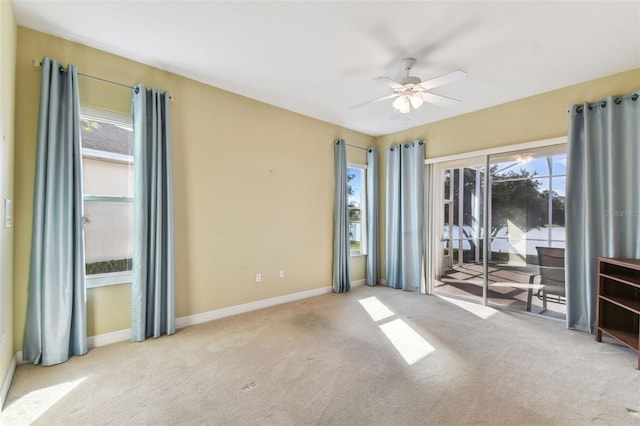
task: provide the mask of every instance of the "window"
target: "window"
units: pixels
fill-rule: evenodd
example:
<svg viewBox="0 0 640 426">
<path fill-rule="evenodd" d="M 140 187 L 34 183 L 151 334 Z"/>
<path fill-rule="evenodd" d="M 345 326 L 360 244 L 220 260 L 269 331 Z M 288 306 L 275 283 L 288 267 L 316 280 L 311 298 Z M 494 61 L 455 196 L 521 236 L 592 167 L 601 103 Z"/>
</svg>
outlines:
<svg viewBox="0 0 640 426">
<path fill-rule="evenodd" d="M 83 108 L 80 117 L 81 124 L 83 164 L 85 255 L 87 288 L 132 282 L 133 226 L 133 136 L 131 118 L 127 116 Z"/>
<path fill-rule="evenodd" d="M 553 150 L 549 148 L 540 152 L 518 152 L 507 155 L 497 155 L 492 158 L 491 173 L 492 186 L 491 191 L 491 225 L 492 249 L 501 253 L 511 253 L 520 246 L 521 257 L 525 257 L 526 263 L 537 264 L 537 246 L 550 247 L 565 247 L 565 199 L 566 177 L 566 154 L 562 146 Z M 514 233 L 515 226 L 523 233 L 518 238 Z"/>
<path fill-rule="evenodd" d="M 349 164 L 347 170 L 348 213 L 350 244 L 350 251 L 352 256 L 362 255 L 366 255 L 366 166 L 357 164 Z"/>
</svg>

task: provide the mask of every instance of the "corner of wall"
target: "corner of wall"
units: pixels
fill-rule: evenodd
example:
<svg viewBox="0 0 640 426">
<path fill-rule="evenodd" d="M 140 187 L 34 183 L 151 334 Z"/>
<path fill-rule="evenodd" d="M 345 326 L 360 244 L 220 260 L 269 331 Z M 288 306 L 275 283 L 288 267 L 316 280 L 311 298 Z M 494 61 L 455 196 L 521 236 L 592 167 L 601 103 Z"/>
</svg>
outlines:
<svg viewBox="0 0 640 426">
<path fill-rule="evenodd" d="M 0 224 L 0 378 L 2 378 L 2 387 L 0 391 L 0 410 L 4 403 L 14 374 L 16 362 L 14 353 L 13 338 L 14 331 L 13 310 L 14 286 L 13 261 L 13 224 L 5 224 L 5 200 L 13 200 L 14 165 L 15 107 L 15 76 L 17 44 L 17 28 L 12 3 L 8 1 L 0 1 L 0 8 L 0 216 L 2 220 Z"/>
<path fill-rule="evenodd" d="M 18 361 L 17 360 L 18 358 L 17 353 L 11 360 L 7 372 L 2 381 L 2 384 L 0 388 L 0 412 L 3 409 L 9 392 L 9 390 L 13 380 Z"/>
</svg>

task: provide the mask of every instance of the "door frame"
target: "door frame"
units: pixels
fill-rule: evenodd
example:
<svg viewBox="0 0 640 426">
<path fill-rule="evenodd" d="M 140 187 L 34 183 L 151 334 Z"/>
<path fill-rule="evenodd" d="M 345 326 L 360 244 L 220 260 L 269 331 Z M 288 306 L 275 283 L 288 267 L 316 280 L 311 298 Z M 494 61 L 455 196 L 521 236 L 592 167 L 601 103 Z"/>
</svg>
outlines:
<svg viewBox="0 0 640 426">
<path fill-rule="evenodd" d="M 490 173 L 485 172 L 489 170 L 491 155 L 504 154 L 515 151 L 562 145 L 567 143 L 567 136 L 558 137 L 509 145 L 445 156 L 425 159 L 425 252 L 425 286 L 422 291 L 428 294 L 434 294 L 435 282 L 436 278 L 442 274 L 442 258 L 443 243 L 437 230 L 443 220 L 442 186 L 438 184 L 443 163 L 449 163 L 454 164 L 459 162 L 462 167 L 474 159 L 481 160 L 485 167 L 483 203 L 486 210 L 489 205 L 489 197 Z M 482 245 L 483 257 L 483 291 L 482 304 L 486 306 L 488 302 L 488 281 L 486 276 L 488 269 L 488 261 L 489 239 L 484 236 Z M 490 214 L 484 214 L 483 225 L 485 230 L 489 229 Z M 448 168 L 452 168 L 449 164 Z"/>
</svg>

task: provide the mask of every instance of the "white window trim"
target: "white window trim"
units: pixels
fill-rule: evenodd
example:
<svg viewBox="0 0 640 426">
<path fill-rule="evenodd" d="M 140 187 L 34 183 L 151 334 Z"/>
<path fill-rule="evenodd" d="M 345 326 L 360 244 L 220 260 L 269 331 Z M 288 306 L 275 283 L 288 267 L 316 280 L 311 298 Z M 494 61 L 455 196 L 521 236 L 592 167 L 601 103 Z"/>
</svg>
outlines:
<svg viewBox="0 0 640 426">
<path fill-rule="evenodd" d="M 132 271 L 119 271 L 121 272 L 116 272 L 100 274 L 86 275 L 86 289 L 115 285 L 124 284 L 128 284 L 132 283 L 133 273 Z"/>
<path fill-rule="evenodd" d="M 361 246 L 360 250 L 350 250 L 350 257 L 366 256 L 367 254 L 367 200 L 366 195 L 367 165 L 358 163 L 347 162 L 347 168 L 354 168 L 363 170 L 361 178 L 361 198 L 360 202 L 361 218 Z"/>
<path fill-rule="evenodd" d="M 347 162 L 347 168 L 353 168 L 368 169 L 368 165 L 359 163 Z"/>
<path fill-rule="evenodd" d="M 475 157 L 481 157 L 480 162 L 488 155 L 505 154 L 517 151 L 545 147 L 549 147 L 553 145 L 562 145 L 567 143 L 567 139 L 566 135 L 561 137 L 551 138 L 547 139 L 521 143 L 468 152 L 439 157 L 427 158 L 425 160 L 425 164 L 438 164 L 458 160 L 466 160 Z M 449 168 L 455 167 L 454 162 Z"/>
<path fill-rule="evenodd" d="M 120 271 L 109 273 L 86 275 L 85 280 L 85 287 L 89 289 L 107 286 L 125 284 L 131 284 L 133 277 L 133 271 Z M 81 106 L 80 111 L 81 118 L 95 119 L 95 120 L 119 126 L 132 130 L 132 119 L 131 115 L 122 114 Z M 85 148 L 83 148 L 82 153 L 83 157 L 92 158 L 127 164 L 133 164 L 133 157 L 128 155 L 107 152 Z M 83 201 L 121 202 L 134 202 L 134 197 L 110 196 L 83 194 Z"/>
<path fill-rule="evenodd" d="M 130 129 L 132 129 L 132 116 L 130 115 L 103 110 L 97 109 L 81 106 L 80 111 L 81 117 L 91 118 L 95 119 L 99 121 L 105 122 Z"/>
<path fill-rule="evenodd" d="M 134 202 L 134 197 L 116 196 L 110 196 L 94 195 L 86 194 L 82 197 L 84 201 L 90 201 L 113 202 Z"/>
<path fill-rule="evenodd" d="M 83 148 L 82 153 L 83 157 L 101 160 L 104 161 L 109 161 L 119 163 L 129 164 L 133 164 L 133 156 L 97 150 L 92 149 L 88 148 Z"/>
</svg>

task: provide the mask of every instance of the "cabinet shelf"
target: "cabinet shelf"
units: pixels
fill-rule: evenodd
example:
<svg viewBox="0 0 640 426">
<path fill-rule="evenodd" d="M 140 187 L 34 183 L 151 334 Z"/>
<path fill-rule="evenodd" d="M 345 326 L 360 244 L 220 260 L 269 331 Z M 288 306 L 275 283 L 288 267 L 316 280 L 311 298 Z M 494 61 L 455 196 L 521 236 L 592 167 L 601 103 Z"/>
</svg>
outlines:
<svg viewBox="0 0 640 426">
<path fill-rule="evenodd" d="M 605 273 L 601 273 L 601 276 L 604 277 L 608 278 L 612 280 L 620 282 L 624 284 L 632 286 L 638 288 L 640 288 L 640 277 L 630 275 L 626 276 L 620 275 L 613 275 Z"/>
<path fill-rule="evenodd" d="M 637 332 L 616 329 L 606 328 L 602 328 L 601 331 L 612 337 L 625 345 L 630 348 L 637 351 L 639 343 L 639 336 Z"/>
<path fill-rule="evenodd" d="M 629 310 L 636 314 L 640 315 L 640 300 L 632 298 L 626 297 L 609 296 L 605 295 L 599 295 L 600 299 L 617 305 L 621 307 Z"/>
<path fill-rule="evenodd" d="M 635 351 L 638 355 L 638 368 L 640 368 L 640 259 L 606 258 L 598 258 L 598 284 L 596 341 L 602 341 L 602 334 L 605 333 Z"/>
</svg>

